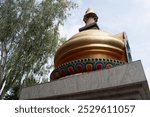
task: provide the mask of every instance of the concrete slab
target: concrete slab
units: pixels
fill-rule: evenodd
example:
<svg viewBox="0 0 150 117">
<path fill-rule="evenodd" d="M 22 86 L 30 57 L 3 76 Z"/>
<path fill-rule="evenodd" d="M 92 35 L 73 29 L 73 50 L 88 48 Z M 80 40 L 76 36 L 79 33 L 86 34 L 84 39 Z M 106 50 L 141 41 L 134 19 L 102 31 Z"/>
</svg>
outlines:
<svg viewBox="0 0 150 117">
<path fill-rule="evenodd" d="M 109 69 L 98 71 L 96 71 L 68 76 L 56 81 L 51 82 L 33 86 L 29 87 L 23 88 L 21 92 L 20 99 L 150 99 L 150 94 L 148 85 L 143 68 L 141 62 L 142 61 L 136 61 L 130 63 L 119 66 Z"/>
</svg>

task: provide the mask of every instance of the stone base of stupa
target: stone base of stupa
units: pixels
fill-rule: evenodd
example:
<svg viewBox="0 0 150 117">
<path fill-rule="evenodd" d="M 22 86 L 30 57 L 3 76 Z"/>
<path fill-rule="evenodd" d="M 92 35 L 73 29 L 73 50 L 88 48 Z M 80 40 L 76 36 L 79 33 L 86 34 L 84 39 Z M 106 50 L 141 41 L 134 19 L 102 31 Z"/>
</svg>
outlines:
<svg viewBox="0 0 150 117">
<path fill-rule="evenodd" d="M 150 99 L 150 93 L 148 84 L 145 75 L 141 62 L 142 61 L 137 61 L 116 67 L 109 69 L 104 70 L 85 73 L 69 76 L 62 78 L 62 79 L 51 82 L 33 86 L 29 87 L 23 88 L 21 92 L 20 99 L 45 99 L 49 100 L 54 99 L 68 100 L 77 99 L 88 99 L 95 100 L 95 99 L 99 100 L 103 99 L 106 100 L 110 100 L 114 99 L 114 100 L 118 99 L 125 100 L 131 99 L 144 100 Z"/>
</svg>

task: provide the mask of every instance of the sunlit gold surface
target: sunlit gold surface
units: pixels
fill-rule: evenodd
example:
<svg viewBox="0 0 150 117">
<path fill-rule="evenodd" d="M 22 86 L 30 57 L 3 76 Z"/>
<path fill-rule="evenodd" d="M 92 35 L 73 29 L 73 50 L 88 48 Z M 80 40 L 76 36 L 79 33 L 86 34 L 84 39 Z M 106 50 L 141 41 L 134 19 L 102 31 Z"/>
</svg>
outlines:
<svg viewBox="0 0 150 117">
<path fill-rule="evenodd" d="M 84 28 L 83 26 L 81 32 L 78 33 L 72 37 L 61 46 L 56 53 L 54 60 L 55 68 L 56 68 L 61 65 L 68 62 L 79 59 L 86 59 L 95 58 L 100 59 L 98 58 L 105 59 L 110 59 L 117 60 L 125 62 L 127 62 L 127 58 L 125 46 L 125 42 L 124 40 L 126 35 L 124 34 L 126 33 L 120 33 L 116 35 L 113 35 L 109 33 L 103 32 L 98 28 L 96 22 L 98 21 L 98 17 L 94 11 L 90 8 L 89 7 L 85 14 L 83 19 L 86 25 Z M 95 26 L 97 27 L 90 27 L 91 25 Z"/>
<path fill-rule="evenodd" d="M 55 67 L 57 67 L 67 62 L 83 58 L 97 58 L 112 59 L 124 61 L 126 62 L 127 61 L 126 56 L 124 44 L 123 37 L 123 33 L 117 34 L 119 35 L 113 35 L 105 32 L 99 31 L 101 30 L 89 29 L 91 30 L 86 30 L 78 33 L 72 37 L 72 38 L 67 41 L 60 47 L 56 53 L 54 61 L 55 65 Z"/>
</svg>

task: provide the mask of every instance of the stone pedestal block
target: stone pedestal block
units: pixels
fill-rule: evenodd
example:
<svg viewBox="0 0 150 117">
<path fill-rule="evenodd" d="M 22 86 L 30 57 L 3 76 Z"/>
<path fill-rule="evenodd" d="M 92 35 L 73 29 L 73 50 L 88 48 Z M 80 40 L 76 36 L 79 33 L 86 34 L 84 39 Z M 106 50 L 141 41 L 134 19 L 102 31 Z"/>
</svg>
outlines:
<svg viewBox="0 0 150 117">
<path fill-rule="evenodd" d="M 143 68 L 141 62 L 142 61 L 136 61 L 130 63 L 119 66 L 109 69 L 102 70 L 100 71 L 96 71 L 68 76 L 58 80 L 51 82 L 33 86 L 29 87 L 23 88 L 21 92 L 20 99 L 49 99 L 47 100 L 55 99 L 59 99 L 63 100 L 63 99 L 67 100 L 76 99 L 88 99 L 95 100 L 95 99 L 99 100 L 104 99 L 104 100 L 108 99 L 109 100 L 113 99 L 114 100 L 119 99 L 123 100 L 124 99 L 134 99 L 145 100 L 150 99 L 150 93 L 148 85 Z"/>
</svg>

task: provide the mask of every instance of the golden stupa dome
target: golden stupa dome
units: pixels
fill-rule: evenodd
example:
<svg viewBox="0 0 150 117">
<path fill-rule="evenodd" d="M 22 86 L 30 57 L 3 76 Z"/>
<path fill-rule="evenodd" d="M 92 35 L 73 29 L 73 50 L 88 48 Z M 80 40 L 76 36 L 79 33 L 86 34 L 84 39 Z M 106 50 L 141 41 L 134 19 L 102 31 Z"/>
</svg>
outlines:
<svg viewBox="0 0 150 117">
<path fill-rule="evenodd" d="M 100 69 L 108 68 L 128 62 L 128 58 L 126 44 L 126 35 L 124 32 L 116 35 L 101 31 L 96 23 L 98 19 L 97 15 L 95 14 L 93 10 L 89 8 L 86 12 L 86 13 L 83 20 L 85 21 L 86 25 L 78 30 L 81 31 L 73 36 L 60 47 L 57 51 L 54 58 L 54 63 L 55 69 L 52 73 L 51 75 L 51 79 L 54 80 L 60 78 L 64 76 L 85 72 L 92 71 Z"/>
</svg>

